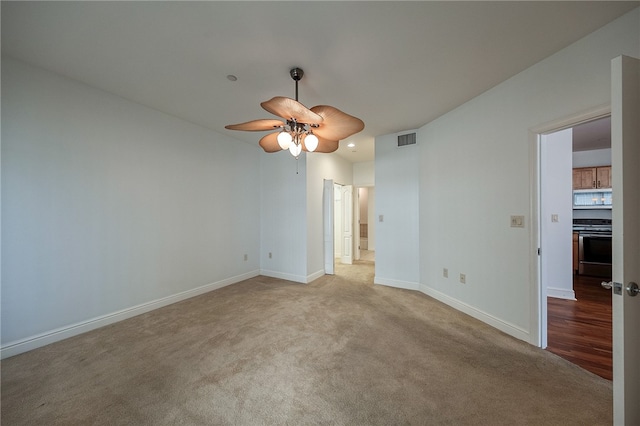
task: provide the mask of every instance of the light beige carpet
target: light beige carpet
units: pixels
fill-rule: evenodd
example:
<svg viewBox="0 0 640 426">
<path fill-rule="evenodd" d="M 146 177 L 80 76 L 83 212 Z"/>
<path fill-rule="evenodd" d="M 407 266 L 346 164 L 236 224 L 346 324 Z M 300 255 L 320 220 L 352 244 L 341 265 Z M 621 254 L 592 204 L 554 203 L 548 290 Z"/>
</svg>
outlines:
<svg viewBox="0 0 640 426">
<path fill-rule="evenodd" d="M 603 425 L 612 423 L 612 384 L 552 354 L 515 340 L 420 293 L 372 285 L 373 265 L 366 261 L 350 267 L 337 265 L 337 276 L 326 276 L 306 286 L 271 278 L 258 277 L 100 329 L 2 361 L 1 425 L 280 425 L 328 424 L 333 425 Z"/>
</svg>

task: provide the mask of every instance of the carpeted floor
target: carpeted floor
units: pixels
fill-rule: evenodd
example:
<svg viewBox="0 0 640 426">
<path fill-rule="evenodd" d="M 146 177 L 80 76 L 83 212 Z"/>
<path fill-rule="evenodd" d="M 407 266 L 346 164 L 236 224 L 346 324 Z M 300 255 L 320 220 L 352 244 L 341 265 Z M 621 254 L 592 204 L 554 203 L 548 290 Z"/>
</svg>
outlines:
<svg viewBox="0 0 640 426">
<path fill-rule="evenodd" d="M 3 425 L 181 425 L 302 425 L 306 424 L 367 425 L 427 424 L 434 425 L 603 425 L 612 423 L 612 384 L 552 354 L 516 340 L 420 293 L 372 285 L 373 263 L 360 261 L 353 266 L 336 265 L 337 276 L 326 276 L 305 286 L 263 276 L 252 279 L 2 361 L 1 419 Z"/>
</svg>

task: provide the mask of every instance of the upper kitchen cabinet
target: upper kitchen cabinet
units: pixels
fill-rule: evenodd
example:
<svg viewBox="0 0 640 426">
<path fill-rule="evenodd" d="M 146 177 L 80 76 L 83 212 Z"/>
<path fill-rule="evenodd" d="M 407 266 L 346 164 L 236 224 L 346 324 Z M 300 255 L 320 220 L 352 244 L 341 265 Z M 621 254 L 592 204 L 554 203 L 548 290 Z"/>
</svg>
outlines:
<svg viewBox="0 0 640 426">
<path fill-rule="evenodd" d="M 596 168 L 586 167 L 588 168 L 573 168 L 573 189 L 588 189 L 595 188 L 596 180 Z"/>
<path fill-rule="evenodd" d="M 596 182 L 597 188 L 611 188 L 611 166 L 606 166 L 602 167 L 596 167 Z"/>
<path fill-rule="evenodd" d="M 598 167 L 591 167 L 577 168 L 573 169 L 573 189 L 575 189 L 611 188 L 611 166 L 602 166 Z"/>
</svg>

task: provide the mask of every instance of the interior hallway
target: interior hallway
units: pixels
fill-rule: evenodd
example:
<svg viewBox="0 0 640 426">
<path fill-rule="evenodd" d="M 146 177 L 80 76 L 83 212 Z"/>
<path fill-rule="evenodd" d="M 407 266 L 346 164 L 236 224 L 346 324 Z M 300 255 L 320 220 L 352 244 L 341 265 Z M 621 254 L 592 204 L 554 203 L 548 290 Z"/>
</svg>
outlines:
<svg viewBox="0 0 640 426">
<path fill-rule="evenodd" d="M 360 260 L 367 261 L 375 261 L 375 251 L 365 250 L 360 250 Z"/>
</svg>

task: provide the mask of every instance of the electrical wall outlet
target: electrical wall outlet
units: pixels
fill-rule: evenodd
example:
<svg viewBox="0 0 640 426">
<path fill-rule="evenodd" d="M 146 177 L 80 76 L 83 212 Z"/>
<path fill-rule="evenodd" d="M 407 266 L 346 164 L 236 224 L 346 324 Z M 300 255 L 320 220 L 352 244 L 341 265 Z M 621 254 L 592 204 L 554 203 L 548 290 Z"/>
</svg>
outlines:
<svg viewBox="0 0 640 426">
<path fill-rule="evenodd" d="M 268 254 L 268 258 L 271 259 L 272 257 L 272 252 L 269 252 Z"/>
<path fill-rule="evenodd" d="M 459 277 L 460 283 L 461 283 L 465 284 L 466 282 L 466 275 L 462 273 L 460 273 Z"/>
<path fill-rule="evenodd" d="M 448 270 L 447 268 L 443 268 L 443 277 L 448 278 Z"/>
<path fill-rule="evenodd" d="M 248 259 L 248 255 L 246 254 L 244 254 L 244 261 L 247 261 Z"/>
<path fill-rule="evenodd" d="M 551 222 L 559 222 L 559 218 L 558 214 L 552 214 L 551 217 Z"/>
<path fill-rule="evenodd" d="M 511 227 L 515 227 L 524 228 L 524 216 L 520 215 L 512 215 L 510 218 L 510 225 Z"/>
</svg>

